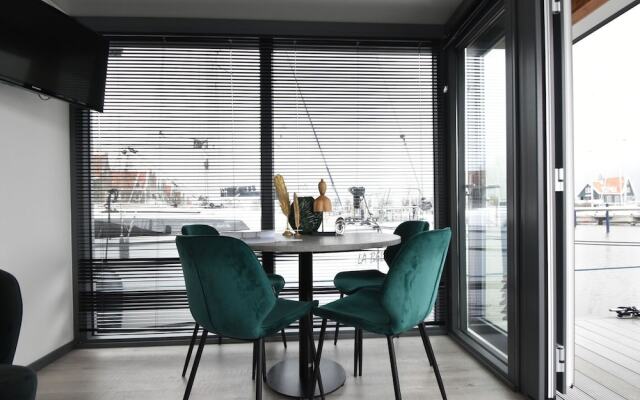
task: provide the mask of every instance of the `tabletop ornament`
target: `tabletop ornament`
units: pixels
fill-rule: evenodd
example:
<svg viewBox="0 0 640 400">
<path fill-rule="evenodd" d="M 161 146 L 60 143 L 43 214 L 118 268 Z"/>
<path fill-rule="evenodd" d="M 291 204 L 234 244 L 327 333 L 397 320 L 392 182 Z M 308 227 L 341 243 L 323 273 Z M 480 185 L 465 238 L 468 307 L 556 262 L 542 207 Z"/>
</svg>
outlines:
<svg viewBox="0 0 640 400">
<path fill-rule="evenodd" d="M 293 208 L 295 224 L 295 228 L 294 230 L 295 232 L 294 237 L 297 238 L 301 238 L 301 218 L 300 207 L 298 198 L 297 193 L 294 192 L 293 199 Z"/>
<path fill-rule="evenodd" d="M 341 236 L 345 233 L 346 223 L 345 219 L 342 217 L 338 217 L 335 222 L 335 233 L 337 236 Z"/>
<path fill-rule="evenodd" d="M 289 196 L 286 185 L 284 179 L 281 175 L 275 175 L 273 179 L 281 210 L 287 219 L 286 220 L 286 228 L 282 235 L 286 237 L 290 237 L 294 235 L 289 229 L 289 222 L 288 218 L 291 211 L 290 207 Z"/>
<path fill-rule="evenodd" d="M 299 196 L 298 193 L 294 193 L 292 203 L 289 202 L 289 194 L 284 179 L 281 175 L 275 175 L 273 180 L 282 213 L 287 217 L 287 223 L 286 228 L 282 235 L 288 238 L 292 237 L 299 238 L 304 234 L 335 235 L 335 232 L 324 232 L 323 217 L 323 212 L 332 211 L 331 200 L 325 195 L 327 186 L 323 179 L 319 182 L 318 187 L 320 195 L 317 199 L 311 196 Z M 317 232 L 321 225 L 323 226 L 323 232 L 319 233 Z"/>
<path fill-rule="evenodd" d="M 318 184 L 319 196 L 314 200 L 313 207 L 313 211 L 316 212 L 322 213 L 322 232 L 317 234 L 324 235 L 335 235 L 337 232 L 324 232 L 324 212 L 332 212 L 332 204 L 330 199 L 325 194 L 327 190 L 327 185 L 323 178 Z"/>
</svg>

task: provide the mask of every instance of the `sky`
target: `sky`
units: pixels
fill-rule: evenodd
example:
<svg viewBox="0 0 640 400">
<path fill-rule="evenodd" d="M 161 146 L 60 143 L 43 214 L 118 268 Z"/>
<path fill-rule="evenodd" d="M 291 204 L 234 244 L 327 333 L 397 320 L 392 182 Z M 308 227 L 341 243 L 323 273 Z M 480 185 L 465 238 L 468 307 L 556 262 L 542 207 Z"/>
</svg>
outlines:
<svg viewBox="0 0 640 400">
<path fill-rule="evenodd" d="M 589 182 L 597 179 L 599 175 L 608 176 L 626 175 L 631 179 L 636 191 L 640 190 L 640 6 L 637 6 L 575 44 L 573 48 L 574 88 L 574 125 L 576 194 Z"/>
</svg>

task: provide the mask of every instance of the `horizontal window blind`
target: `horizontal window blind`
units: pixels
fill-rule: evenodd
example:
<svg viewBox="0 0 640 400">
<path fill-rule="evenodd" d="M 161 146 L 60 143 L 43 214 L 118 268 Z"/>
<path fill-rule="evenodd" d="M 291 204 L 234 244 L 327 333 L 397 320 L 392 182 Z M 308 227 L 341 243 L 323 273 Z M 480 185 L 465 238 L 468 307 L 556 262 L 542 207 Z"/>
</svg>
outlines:
<svg viewBox="0 0 640 400">
<path fill-rule="evenodd" d="M 90 135 L 90 181 L 91 248 L 88 260 L 80 264 L 81 299 L 84 328 L 91 333 L 103 336 L 172 334 L 192 329 L 192 321 L 187 305 L 181 268 L 178 260 L 174 238 L 183 224 L 202 223 L 213 225 L 221 231 L 261 230 L 260 177 L 260 60 L 257 40 L 233 39 L 202 42 L 111 42 L 104 113 L 92 112 L 89 117 Z"/>
<path fill-rule="evenodd" d="M 335 210 L 325 215 L 325 230 L 334 230 L 334 220 L 341 216 L 347 220 L 347 231 L 379 229 L 390 233 L 402 220 L 425 219 L 433 226 L 436 201 L 442 202 L 442 191 L 438 195 L 438 160 L 444 160 L 437 94 L 437 55 L 430 46 L 419 43 L 381 43 L 278 39 L 226 38 L 111 41 L 104 114 L 74 109 L 74 220 L 81 329 L 88 339 L 155 338 L 190 334 L 193 327 L 174 239 L 183 224 L 200 223 L 211 224 L 223 232 L 268 229 L 284 230 L 286 224 L 270 184 L 273 173 L 284 175 L 290 193 L 316 197 L 319 178 L 324 178 Z M 323 304 L 338 297 L 331 280 L 340 270 L 377 268 L 386 271 L 381 249 L 314 256 L 316 298 Z M 297 298 L 297 256 L 275 256 L 275 270 L 288 281 L 283 296 Z M 446 296 L 441 293 L 432 322 L 444 321 Z"/>
<path fill-rule="evenodd" d="M 420 219 L 429 221 L 433 227 L 434 173 L 434 136 L 437 128 L 435 86 L 437 71 L 436 57 L 429 46 L 413 43 L 404 45 L 363 43 L 354 41 L 319 42 L 314 40 L 284 40 L 274 40 L 273 68 L 274 170 L 285 177 L 290 193 L 297 192 L 298 196 L 318 196 L 317 184 L 321 178 L 328 183 L 327 195 L 333 203 L 333 211 L 324 215 L 327 230 L 334 230 L 336 217 L 346 218 L 346 231 L 379 229 L 390 234 L 401 221 Z M 373 249 L 359 252 L 314 255 L 314 279 L 316 287 L 332 288 L 334 275 L 342 270 L 377 269 L 387 272 L 387 266 L 382 257 L 382 250 Z M 277 271 L 289 281 L 297 281 L 297 258 L 289 256 L 276 256 Z M 275 203 L 276 229 L 284 230 L 286 220 Z M 320 298 L 321 302 L 333 300 L 338 294 L 329 292 Z"/>
</svg>

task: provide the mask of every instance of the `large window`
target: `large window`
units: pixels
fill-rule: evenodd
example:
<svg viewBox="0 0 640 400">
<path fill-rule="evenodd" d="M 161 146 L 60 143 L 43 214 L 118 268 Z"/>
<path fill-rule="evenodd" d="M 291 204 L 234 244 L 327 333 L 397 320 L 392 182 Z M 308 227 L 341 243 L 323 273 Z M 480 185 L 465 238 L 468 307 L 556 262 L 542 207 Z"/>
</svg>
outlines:
<svg viewBox="0 0 640 400">
<path fill-rule="evenodd" d="M 272 193 L 262 191 L 274 172 L 284 176 L 291 192 L 316 197 L 319 178 L 325 179 L 335 210 L 325 216 L 327 230 L 333 230 L 334 219 L 341 215 L 348 220 L 347 230 L 369 229 L 393 230 L 402 220 L 427 219 L 433 226 L 434 204 L 434 143 L 437 139 L 436 58 L 430 47 L 418 43 L 386 44 L 276 40 L 261 49 L 257 39 L 213 40 L 202 41 L 111 42 L 104 113 L 78 113 L 75 134 L 87 139 L 76 139 L 78 223 L 91 226 L 78 232 L 81 329 L 94 338 L 144 337 L 183 334 L 192 329 L 174 238 L 184 223 L 207 223 L 224 232 L 273 228 L 284 231 L 284 219 L 276 203 L 265 208 L 265 199 L 273 199 Z M 372 268 L 387 269 L 379 250 L 316 256 L 315 282 L 322 302 L 338 296 L 331 288 L 334 274 L 343 269 Z M 288 280 L 284 296 L 295 296 L 297 285 L 297 259 L 283 256 L 275 258 L 275 269 Z M 431 320 L 440 321 L 445 312 L 437 307 Z M 273 165 L 265 167 L 264 160 L 273 160 Z"/>
<path fill-rule="evenodd" d="M 434 94 L 435 72 L 433 68 L 434 57 L 429 47 L 400 47 L 362 46 L 357 43 L 319 43 L 298 41 L 276 41 L 273 59 L 274 132 L 275 171 L 288 178 L 289 190 L 307 196 L 318 196 L 317 182 L 322 178 L 328 183 L 328 195 L 332 200 L 333 212 L 325 214 L 326 228 L 333 231 L 336 217 L 344 217 L 347 221 L 347 230 L 369 230 L 379 228 L 390 233 L 402 221 L 414 219 L 428 220 L 433 225 L 433 182 Z M 380 250 L 316 255 L 314 272 L 317 285 L 331 286 L 334 275 L 344 269 L 387 269 Z M 295 258 L 281 256 L 277 263 L 279 273 L 283 273 L 288 281 L 297 281 L 297 262 Z M 276 229 L 284 230 L 285 219 L 276 212 Z"/>
<path fill-rule="evenodd" d="M 257 49 L 231 42 L 227 44 L 197 45 L 157 45 L 126 43 L 111 44 L 104 113 L 91 112 L 91 164 L 94 237 L 93 258 L 131 258 L 174 257 L 177 253 L 173 242 L 157 238 L 178 234 L 183 224 L 201 222 L 213 225 L 221 231 L 260 230 L 260 150 L 259 55 Z"/>
<path fill-rule="evenodd" d="M 86 302 L 85 329 L 104 337 L 126 334 L 171 334 L 185 326 L 191 317 L 184 301 L 184 284 L 174 239 L 184 224 L 205 223 L 224 231 L 261 230 L 260 177 L 260 118 L 259 51 L 253 41 L 234 40 L 225 42 L 160 44 L 123 42 L 111 44 L 109 60 L 104 113 L 90 112 L 91 236 L 91 262 L 86 264 L 89 274 L 81 274 Z"/>
<path fill-rule="evenodd" d="M 464 238 L 462 253 L 465 292 L 463 302 L 466 306 L 463 313 L 466 317 L 463 326 L 472 338 L 506 359 L 507 355 L 508 313 L 507 285 L 508 271 L 508 209 L 510 192 L 507 181 L 508 149 L 507 122 L 507 83 L 504 22 L 502 17 L 460 51 L 464 61 L 464 117 L 462 130 L 464 189 L 460 201 L 464 208 L 463 234 Z"/>
</svg>

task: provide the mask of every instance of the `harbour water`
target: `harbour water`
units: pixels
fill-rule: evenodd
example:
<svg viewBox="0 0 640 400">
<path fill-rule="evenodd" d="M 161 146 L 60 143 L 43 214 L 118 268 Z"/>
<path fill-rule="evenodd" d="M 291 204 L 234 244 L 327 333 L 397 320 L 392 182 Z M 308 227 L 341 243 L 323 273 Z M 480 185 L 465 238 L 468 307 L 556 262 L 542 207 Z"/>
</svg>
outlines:
<svg viewBox="0 0 640 400">
<path fill-rule="evenodd" d="M 609 308 L 632 305 L 640 307 L 640 226 L 627 225 L 611 225 L 607 234 L 605 225 L 577 225 L 575 231 L 575 301 L 576 319 L 596 317 L 612 317 Z"/>
</svg>

